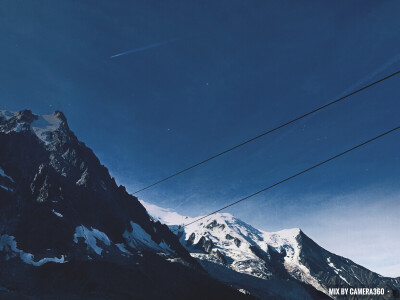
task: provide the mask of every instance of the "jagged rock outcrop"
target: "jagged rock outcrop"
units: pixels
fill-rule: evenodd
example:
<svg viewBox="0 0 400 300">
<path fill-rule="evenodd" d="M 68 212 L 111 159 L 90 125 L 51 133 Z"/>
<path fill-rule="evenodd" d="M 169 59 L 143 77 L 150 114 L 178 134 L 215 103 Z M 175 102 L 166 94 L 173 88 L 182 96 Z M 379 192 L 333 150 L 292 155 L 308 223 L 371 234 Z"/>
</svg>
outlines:
<svg viewBox="0 0 400 300">
<path fill-rule="evenodd" d="M 37 115 L 28 110 L 13 113 L 0 110 L 0 264 L 0 295 L 7 292 L 10 297 L 14 294 L 23 297 L 23 295 L 53 299 L 103 298 L 118 299 L 134 298 L 135 293 L 144 298 L 156 299 L 163 293 L 166 299 L 191 298 L 190 288 L 198 292 L 194 298 L 244 298 L 242 294 L 210 278 L 198 263 L 181 244 L 168 227 L 152 219 L 137 198 L 131 195 L 110 176 L 107 168 L 102 165 L 91 149 L 78 139 L 70 129 L 63 113 L 58 111 L 50 115 Z M 115 275 L 110 284 L 120 285 L 122 292 L 103 284 L 108 271 Z M 212 285 L 215 289 L 206 291 L 205 285 Z M 63 289 L 63 284 L 69 285 L 73 290 Z M 169 285 L 162 281 L 168 278 L 172 279 Z M 31 276 L 30 283 L 26 284 L 27 276 Z M 136 282 L 128 277 L 136 278 Z M 46 292 L 46 283 L 49 288 Z"/>
</svg>

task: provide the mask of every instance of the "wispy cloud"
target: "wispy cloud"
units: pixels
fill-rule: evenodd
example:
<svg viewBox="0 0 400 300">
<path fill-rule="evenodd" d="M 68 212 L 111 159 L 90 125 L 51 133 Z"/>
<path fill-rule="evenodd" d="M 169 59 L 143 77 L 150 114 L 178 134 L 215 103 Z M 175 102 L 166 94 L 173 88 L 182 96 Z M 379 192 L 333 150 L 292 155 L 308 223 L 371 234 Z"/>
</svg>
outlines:
<svg viewBox="0 0 400 300">
<path fill-rule="evenodd" d="M 356 83 L 354 84 L 343 92 L 343 94 L 346 94 L 358 88 L 374 79 L 375 77 L 376 76 L 380 74 L 392 66 L 400 62 L 400 54 L 397 54 L 381 66 L 364 77 Z"/>
</svg>

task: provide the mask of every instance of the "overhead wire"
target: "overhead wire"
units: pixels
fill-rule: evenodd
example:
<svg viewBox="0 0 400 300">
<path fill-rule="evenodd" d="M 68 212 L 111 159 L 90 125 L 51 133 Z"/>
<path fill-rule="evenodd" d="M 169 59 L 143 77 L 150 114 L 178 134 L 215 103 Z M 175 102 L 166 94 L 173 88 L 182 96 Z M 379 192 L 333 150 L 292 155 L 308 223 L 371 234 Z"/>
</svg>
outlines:
<svg viewBox="0 0 400 300">
<path fill-rule="evenodd" d="M 132 194 L 136 194 L 143 191 L 155 186 L 172 178 L 188 171 L 194 168 L 206 163 L 223 155 L 247 144 L 258 139 L 287 126 L 315 113 L 333 105 L 342 101 L 352 96 L 373 86 L 397 75 L 400 74 L 400 70 L 395 72 L 360 88 L 343 96 L 332 101 L 324 105 L 314 109 L 309 112 L 299 116 L 276 127 L 272 129 L 266 131 L 256 136 L 242 142 L 241 143 L 229 148 L 210 157 L 204 160 L 194 164 L 186 168 L 181 170 L 155 182 L 136 191 Z"/>
<path fill-rule="evenodd" d="M 345 151 L 335 155 L 321 162 L 303 170 L 275 183 L 264 188 L 251 194 L 231 203 L 220 208 L 216 210 L 189 223 L 178 226 L 178 230 L 193 224 L 223 210 L 240 203 L 268 190 L 290 180 L 295 178 L 316 168 L 325 164 L 346 154 L 370 143 L 391 133 L 400 129 L 400 125 L 396 127 L 381 134 L 350 148 Z"/>
</svg>

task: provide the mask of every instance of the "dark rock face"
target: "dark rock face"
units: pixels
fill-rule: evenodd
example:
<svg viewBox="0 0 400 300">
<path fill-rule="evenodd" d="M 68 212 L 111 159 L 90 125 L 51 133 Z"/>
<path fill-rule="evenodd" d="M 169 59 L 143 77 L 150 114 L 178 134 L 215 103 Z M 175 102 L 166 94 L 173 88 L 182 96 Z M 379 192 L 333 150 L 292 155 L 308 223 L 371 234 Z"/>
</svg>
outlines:
<svg viewBox="0 0 400 300">
<path fill-rule="evenodd" d="M 203 236 L 203 238 L 202 236 L 197 244 L 195 244 L 195 248 L 203 250 L 206 253 L 211 253 L 211 251 L 214 245 L 213 242 L 209 239 L 208 239 Z"/>
<path fill-rule="evenodd" d="M 216 220 L 213 221 L 206 226 L 207 229 L 212 229 L 210 230 L 217 229 L 223 230 L 225 227 L 225 225 L 223 224 L 218 224 Z"/>
<path fill-rule="evenodd" d="M 204 236 L 201 236 L 197 243 L 195 243 L 196 236 L 195 233 L 192 233 L 186 242 L 186 246 L 188 247 L 192 247 L 194 249 L 199 250 L 205 253 L 211 253 L 212 250 L 214 246 L 213 242 L 208 238 Z"/>
<path fill-rule="evenodd" d="M 227 261 L 224 255 L 217 249 L 216 251 L 212 252 L 212 253 L 221 263 L 226 264 L 227 262 Z"/>
<path fill-rule="evenodd" d="M 195 233 L 192 233 L 186 242 L 186 245 L 189 246 L 193 245 L 194 242 L 196 237 Z"/>
<path fill-rule="evenodd" d="M 191 260 L 167 228 L 159 223 L 152 222 L 145 209 L 138 201 L 136 197 L 129 195 L 123 187 L 117 186 L 114 179 L 110 177 L 107 168 L 102 165 L 92 151 L 76 138 L 67 125 L 65 116 L 58 111 L 53 115 L 59 123 L 58 129 L 47 133 L 51 136 L 48 144 L 43 143 L 30 129 L 32 122 L 38 118 L 29 111 L 25 110 L 18 113 L 13 117 L 0 123 L 0 131 L 6 131 L 22 124 L 21 132 L 12 132 L 0 135 L 0 166 L 15 180 L 16 190 L 7 196 L 16 200 L 7 202 L 10 213 L 15 213 L 10 217 L 16 220 L 12 225 L 6 226 L 1 230 L 14 236 L 23 250 L 32 253 L 40 253 L 49 248 L 61 251 L 69 247 L 76 227 L 82 225 L 93 227 L 107 234 L 111 241 L 123 242 L 123 233 L 130 227 L 129 222 L 133 220 L 143 228 L 157 243 L 164 241 L 187 259 Z M 62 220 L 53 214 L 52 210 L 63 213 Z"/>
<path fill-rule="evenodd" d="M 233 240 L 235 244 L 238 248 L 240 247 L 241 243 L 240 239 L 239 239 L 235 237 L 233 237 L 229 234 L 227 234 L 225 238 L 229 240 Z"/>
<path fill-rule="evenodd" d="M 145 253 L 142 263 L 148 263 L 151 267 L 146 276 L 153 276 L 157 269 L 157 264 L 150 263 L 157 257 L 150 253 L 159 252 L 172 258 L 178 258 L 184 261 L 199 282 L 211 282 L 199 265 L 183 247 L 167 226 L 152 220 L 137 198 L 127 193 L 124 187 L 118 185 L 92 151 L 83 143 L 79 141 L 69 127 L 65 116 L 60 111 L 48 116 L 37 116 L 27 109 L 14 114 L 0 113 L 0 166 L 5 175 L 0 175 L 0 254 L 4 253 L 0 258 L 14 268 L 13 274 L 20 274 L 21 278 L 14 278 L 16 282 L 9 282 L 5 273 L 0 273 L 0 288 L 5 281 L 10 287 L 14 284 L 20 288 L 19 279 L 23 282 L 23 272 L 31 273 L 42 284 L 50 283 L 52 279 L 45 276 L 42 270 L 51 270 L 68 280 L 72 280 L 69 271 L 72 267 L 78 274 L 80 270 L 109 270 L 114 263 L 121 272 L 121 278 L 130 282 L 127 276 L 136 264 L 135 257 L 140 253 Z M 40 258 L 65 257 L 68 262 L 51 267 L 44 263 L 34 267 L 24 264 L 23 259 L 39 264 Z M 215 292 L 242 298 L 240 294 L 215 282 Z M 157 263 L 167 277 L 169 268 L 174 276 L 180 267 L 170 267 L 171 264 L 163 259 Z M 107 293 L 98 286 L 103 275 L 99 274 L 98 280 L 94 279 L 94 285 L 81 288 Z M 113 299 L 126 299 L 115 294 Z M 77 236 L 79 227 L 83 234 Z M 185 284 L 175 283 L 176 288 Z M 128 282 L 123 289 L 129 289 Z M 149 238 L 142 239 L 143 234 Z M 34 258 L 26 256 L 31 253 Z M 17 245 L 12 249 L 14 241 Z M 131 233 L 133 237 L 126 238 Z"/>
</svg>

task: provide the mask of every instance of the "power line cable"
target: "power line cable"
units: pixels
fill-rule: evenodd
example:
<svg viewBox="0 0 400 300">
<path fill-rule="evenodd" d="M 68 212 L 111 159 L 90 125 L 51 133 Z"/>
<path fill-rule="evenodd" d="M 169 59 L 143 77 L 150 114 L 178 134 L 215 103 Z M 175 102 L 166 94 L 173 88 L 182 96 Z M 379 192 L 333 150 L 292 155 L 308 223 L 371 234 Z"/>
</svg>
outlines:
<svg viewBox="0 0 400 300">
<path fill-rule="evenodd" d="M 153 183 L 132 193 L 135 194 L 141 192 L 161 183 L 201 165 L 214 159 L 236 149 L 271 133 L 291 124 L 332 105 L 344 100 L 349 97 L 367 89 L 375 85 L 399 74 L 400 70 L 391 74 L 365 86 L 348 94 L 330 102 L 311 111 L 276 127 L 260 134 L 241 143 L 212 156 L 204 160 L 190 166 L 184 169 L 166 177 Z"/>
<path fill-rule="evenodd" d="M 399 129 L 400 129 L 400 125 L 375 137 L 368 140 L 341 153 L 331 157 L 315 165 L 284 179 L 258 191 L 238 200 L 227 205 L 208 214 L 193 221 L 178 227 L 178 230 L 182 228 L 186 227 L 197 222 L 214 214 L 248 199 L 279 185 L 296 177 L 314 169 L 331 161 L 344 155 L 365 145 L 382 137 Z"/>
</svg>

